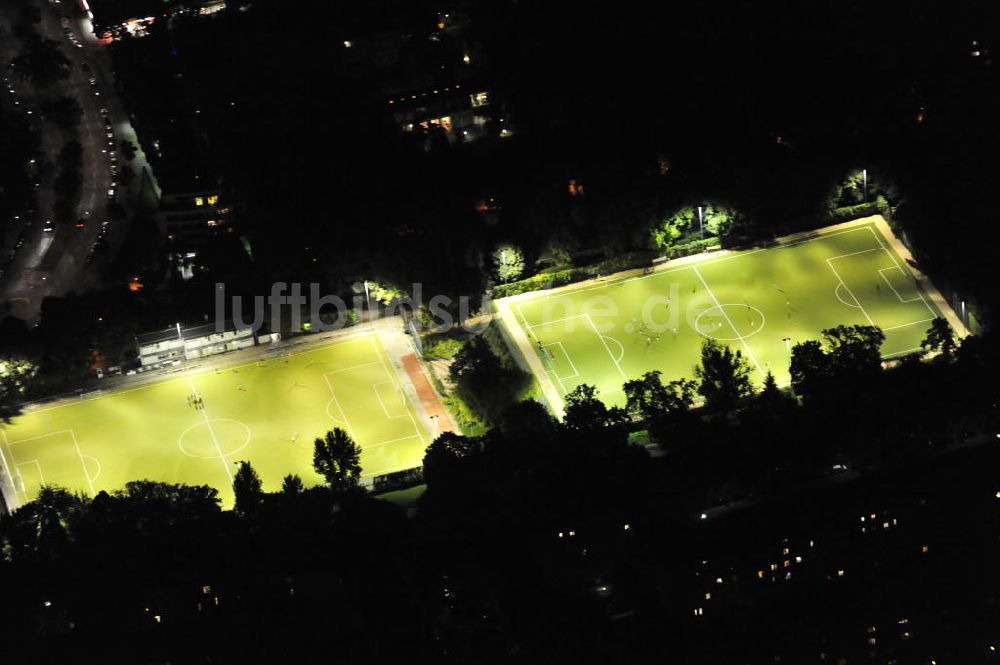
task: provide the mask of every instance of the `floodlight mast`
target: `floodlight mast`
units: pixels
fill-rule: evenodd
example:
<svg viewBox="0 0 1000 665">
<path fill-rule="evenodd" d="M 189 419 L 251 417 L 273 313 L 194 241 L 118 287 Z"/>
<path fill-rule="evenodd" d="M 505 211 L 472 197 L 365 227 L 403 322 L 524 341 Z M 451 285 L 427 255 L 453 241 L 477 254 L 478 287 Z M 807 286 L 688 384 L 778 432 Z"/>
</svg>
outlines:
<svg viewBox="0 0 1000 665">
<path fill-rule="evenodd" d="M 371 313 L 371 307 L 369 285 L 368 281 L 364 279 L 365 302 L 365 306 L 368 311 L 367 313 L 369 318 L 370 326 L 374 330 L 374 319 Z"/>
<path fill-rule="evenodd" d="M 699 221 L 700 237 L 703 241 L 704 238 L 703 223 L 703 206 L 698 206 L 697 209 Z"/>
<path fill-rule="evenodd" d="M 864 202 L 867 202 L 867 169 L 862 169 L 863 183 L 863 192 Z"/>
</svg>

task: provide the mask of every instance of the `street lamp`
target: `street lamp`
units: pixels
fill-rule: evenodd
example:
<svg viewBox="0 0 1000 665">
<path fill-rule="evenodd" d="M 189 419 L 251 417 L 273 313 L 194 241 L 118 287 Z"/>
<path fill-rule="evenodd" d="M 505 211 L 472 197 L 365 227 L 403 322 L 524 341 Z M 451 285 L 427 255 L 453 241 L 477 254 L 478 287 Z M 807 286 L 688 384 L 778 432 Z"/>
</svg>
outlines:
<svg viewBox="0 0 1000 665">
<path fill-rule="evenodd" d="M 703 206 L 698 206 L 697 209 L 699 221 L 700 235 L 702 241 L 704 237 L 703 228 Z"/>
<path fill-rule="evenodd" d="M 368 281 L 364 280 L 363 284 L 365 293 L 365 306 L 368 311 L 368 315 L 371 327 L 374 328 L 374 319 L 371 313 L 371 307 L 369 285 Z"/>
<path fill-rule="evenodd" d="M 863 192 L 864 202 L 867 202 L 867 169 L 862 169 L 863 183 Z"/>
</svg>

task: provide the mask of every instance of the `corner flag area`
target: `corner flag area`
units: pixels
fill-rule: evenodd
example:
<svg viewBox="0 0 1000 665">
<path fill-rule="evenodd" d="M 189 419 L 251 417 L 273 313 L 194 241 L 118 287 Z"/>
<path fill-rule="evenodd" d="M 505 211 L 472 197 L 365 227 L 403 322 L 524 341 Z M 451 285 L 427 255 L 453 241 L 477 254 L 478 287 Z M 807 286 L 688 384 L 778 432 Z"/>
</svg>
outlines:
<svg viewBox="0 0 1000 665">
<path fill-rule="evenodd" d="M 218 489 L 224 506 L 233 504 L 232 477 L 240 460 L 249 461 L 261 477 L 265 491 L 278 491 L 286 474 L 298 474 L 307 486 L 323 482 L 312 468 L 313 441 L 335 427 L 347 430 L 362 448 L 362 477 L 372 477 L 420 465 L 429 439 L 398 373 L 376 334 L 363 334 L 300 352 L 271 357 L 251 363 L 198 372 L 188 372 L 148 385 L 50 406 L 33 407 L 0 428 L 0 472 L 15 490 L 18 503 L 33 499 L 43 485 L 57 485 L 88 495 L 122 488 L 127 481 L 146 479 L 165 482 L 208 485 Z"/>
<path fill-rule="evenodd" d="M 738 349 L 752 366 L 754 381 L 759 384 L 769 370 L 780 383 L 788 384 L 791 349 L 798 342 L 820 338 L 822 330 L 840 325 L 877 325 L 886 335 L 882 356 L 888 359 L 917 351 L 933 318 L 944 315 L 960 337 L 969 333 L 938 291 L 912 266 L 912 258 L 879 215 L 781 239 L 772 247 L 743 251 L 721 251 L 672 261 L 646 273 L 638 271 L 605 280 L 503 298 L 495 303 L 507 331 L 542 385 L 546 397 L 557 413 L 561 413 L 565 394 L 581 384 L 595 385 L 606 404 L 624 405 L 623 383 L 653 370 L 662 371 L 664 381 L 693 377 L 704 338 L 712 338 Z"/>
</svg>

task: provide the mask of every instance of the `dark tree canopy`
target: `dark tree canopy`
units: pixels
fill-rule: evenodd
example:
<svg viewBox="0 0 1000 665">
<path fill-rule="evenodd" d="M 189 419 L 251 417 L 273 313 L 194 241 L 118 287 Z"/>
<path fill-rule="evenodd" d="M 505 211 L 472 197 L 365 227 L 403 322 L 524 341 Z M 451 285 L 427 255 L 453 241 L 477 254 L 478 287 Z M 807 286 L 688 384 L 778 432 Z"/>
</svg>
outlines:
<svg viewBox="0 0 1000 665">
<path fill-rule="evenodd" d="M 924 339 L 921 343 L 921 347 L 929 351 L 940 351 L 944 356 L 949 356 L 957 350 L 958 346 L 955 340 L 954 332 L 944 317 L 937 317 L 933 319 Z"/>
<path fill-rule="evenodd" d="M 323 438 L 317 438 L 314 443 L 313 467 L 326 481 L 329 486 L 336 491 L 344 491 L 356 488 L 360 479 L 361 469 L 360 461 L 361 449 L 348 432 L 339 428 L 327 432 Z"/>
<path fill-rule="evenodd" d="M 38 88 L 45 88 L 69 76 L 71 62 L 61 49 L 58 42 L 33 34 L 24 41 L 21 52 L 11 61 L 12 71 L 22 81 L 29 82 Z"/>
<path fill-rule="evenodd" d="M 706 339 L 702 346 L 701 357 L 701 365 L 695 367 L 694 373 L 698 380 L 697 392 L 705 399 L 705 404 L 709 409 L 722 412 L 729 412 L 743 399 L 753 394 L 753 388 L 750 378 L 752 370 L 750 364 L 743 356 L 740 350 L 735 350 L 712 339 Z"/>
<path fill-rule="evenodd" d="M 881 372 L 882 362 L 880 349 L 886 335 L 878 327 L 862 325 L 842 326 L 823 330 L 824 342 L 812 340 L 797 344 L 793 347 L 790 369 L 793 390 L 801 397 L 809 399 L 822 394 L 827 396 L 837 394 L 846 399 L 858 394 L 872 378 Z"/>
<path fill-rule="evenodd" d="M 264 497 L 261 479 L 248 461 L 240 461 L 233 479 L 233 487 L 235 498 L 235 510 L 242 515 L 250 515 L 257 511 Z"/>
<path fill-rule="evenodd" d="M 569 430 L 580 432 L 594 432 L 609 428 L 622 428 L 629 418 L 622 408 L 614 407 L 608 408 L 599 397 L 595 386 L 581 384 L 565 395 L 564 424 Z"/>
</svg>

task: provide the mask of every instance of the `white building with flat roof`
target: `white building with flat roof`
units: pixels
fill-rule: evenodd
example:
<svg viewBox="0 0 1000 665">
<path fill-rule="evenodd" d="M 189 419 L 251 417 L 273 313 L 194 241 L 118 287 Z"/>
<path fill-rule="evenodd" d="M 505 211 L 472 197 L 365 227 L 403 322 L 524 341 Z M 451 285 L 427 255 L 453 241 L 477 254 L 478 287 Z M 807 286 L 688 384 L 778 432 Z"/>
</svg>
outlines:
<svg viewBox="0 0 1000 665">
<path fill-rule="evenodd" d="M 142 368 L 150 368 L 180 360 L 187 360 L 209 356 L 254 346 L 256 342 L 252 329 L 247 326 L 238 326 L 228 323 L 224 330 L 220 331 L 212 324 L 189 327 L 176 326 L 163 331 L 137 335 L 138 354 Z"/>
</svg>

